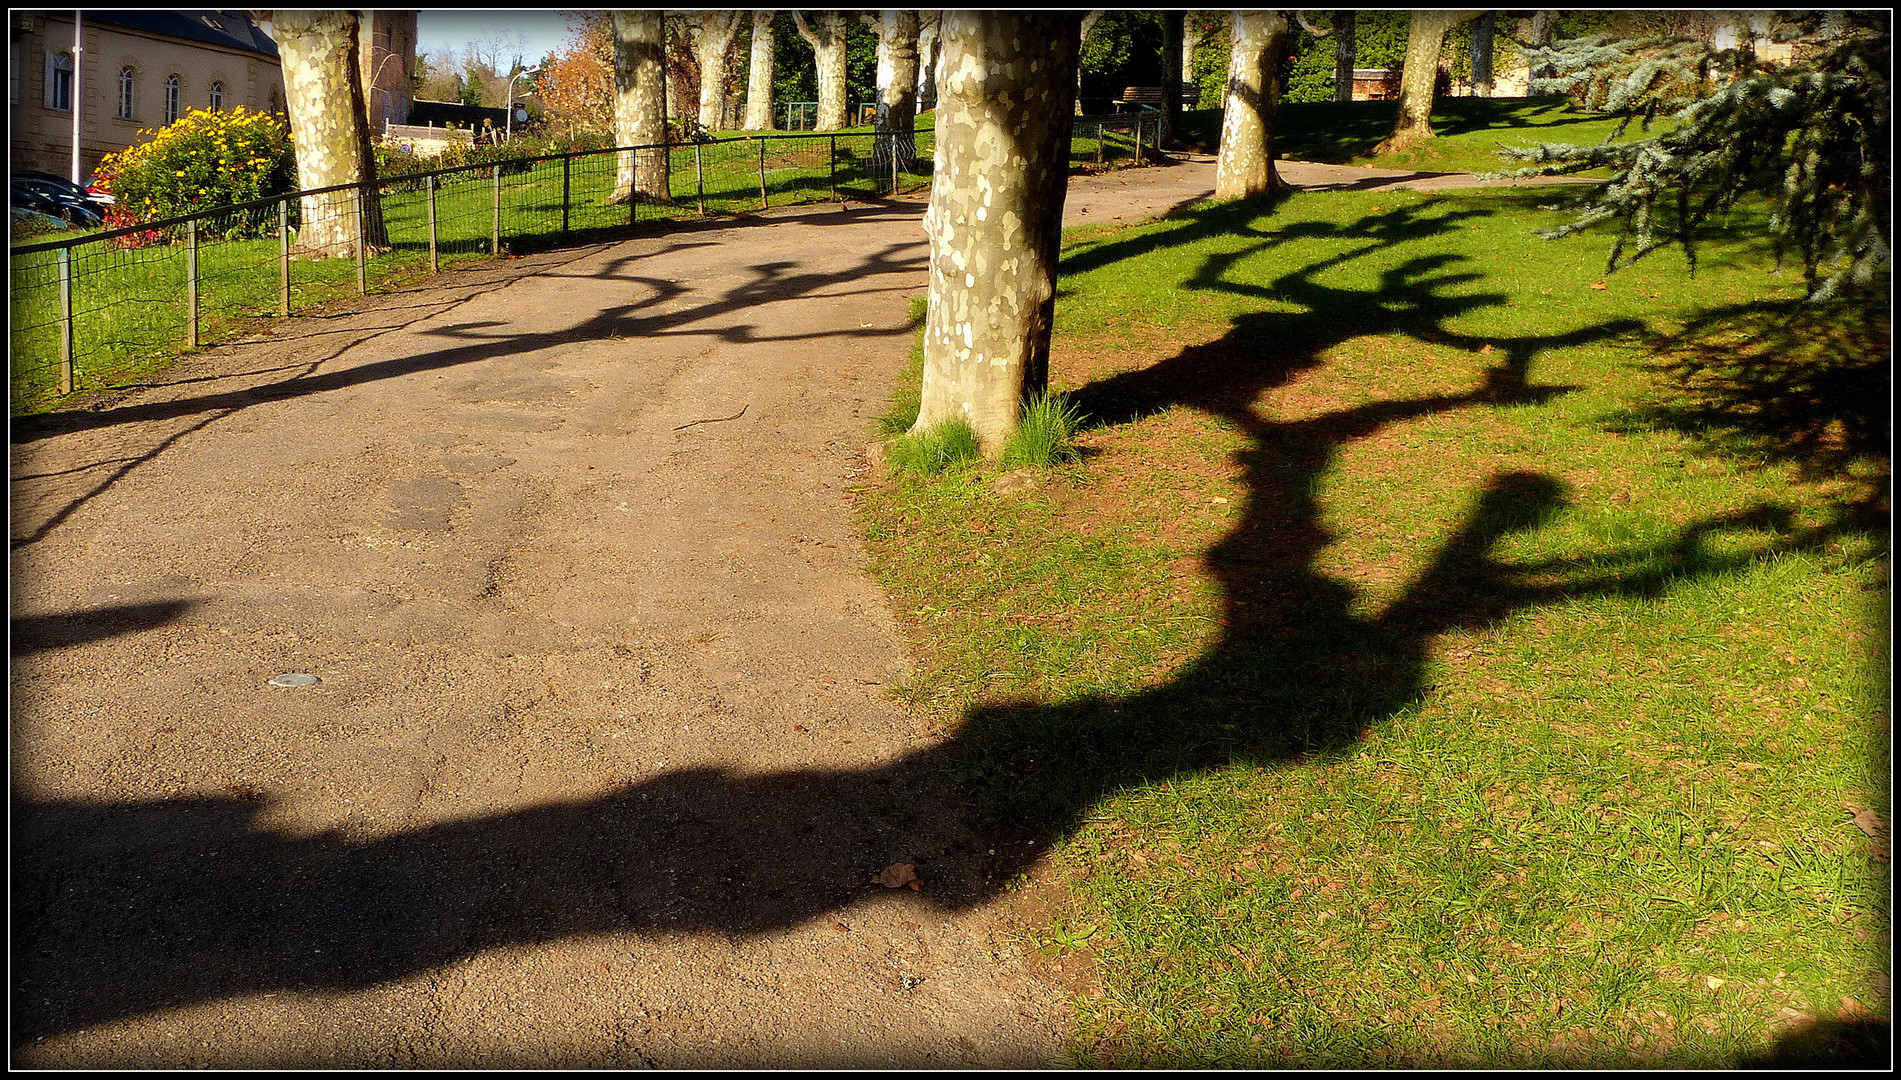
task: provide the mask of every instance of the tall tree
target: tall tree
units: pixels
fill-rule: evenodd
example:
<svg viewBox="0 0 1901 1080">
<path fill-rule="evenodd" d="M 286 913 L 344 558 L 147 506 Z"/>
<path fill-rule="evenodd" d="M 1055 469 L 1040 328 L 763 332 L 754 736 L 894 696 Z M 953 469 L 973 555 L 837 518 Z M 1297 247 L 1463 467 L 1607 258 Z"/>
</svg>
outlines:
<svg viewBox="0 0 1901 1080">
<path fill-rule="evenodd" d="M 1080 26 L 1078 46 L 1079 52 L 1079 60 L 1076 72 L 1076 90 L 1075 115 L 1083 115 L 1082 96 L 1082 81 L 1083 71 L 1080 59 L 1080 51 L 1086 44 L 1090 33 L 1096 24 L 1106 13 L 1102 10 L 1090 10 L 1085 12 Z"/>
<path fill-rule="evenodd" d="M 925 224 L 932 243 L 920 413 L 914 431 L 928 431 L 956 418 L 969 422 L 988 456 L 996 456 L 1019 424 L 1022 401 L 1047 392 L 1049 344 L 1072 118 L 1068 109 L 1079 48 L 1080 12 L 945 11 L 941 35 L 944 49 L 936 124 L 936 176 Z"/>
<path fill-rule="evenodd" d="M 1185 12 L 1177 8 L 1161 12 L 1162 36 L 1162 103 L 1157 142 L 1164 147 L 1177 147 L 1181 144 L 1182 92 L 1183 71 L 1181 62 L 1182 42 L 1184 35 Z"/>
<path fill-rule="evenodd" d="M 1492 97 L 1494 88 L 1493 41 L 1495 32 L 1496 12 L 1486 11 L 1478 17 L 1473 27 L 1471 53 L 1471 82 L 1473 94 L 1480 97 Z"/>
<path fill-rule="evenodd" d="M 664 62 L 665 30 L 663 13 L 658 10 L 616 10 L 612 12 L 615 89 L 614 115 L 616 141 L 622 146 L 638 146 L 650 149 L 624 151 L 618 156 L 616 186 L 609 202 L 623 202 L 631 198 L 649 202 L 671 203 L 668 172 L 666 86 Z"/>
<path fill-rule="evenodd" d="M 359 212 L 363 237 L 371 250 L 388 246 L 375 179 L 375 161 L 363 104 L 359 65 L 359 20 L 355 11 L 316 11 L 294 9 L 273 11 L 271 19 L 284 77 L 286 103 L 297 159 L 299 188 L 305 191 L 353 183 L 355 188 L 301 197 L 298 243 L 299 253 L 318 258 L 353 257 L 358 248 Z"/>
<path fill-rule="evenodd" d="M 1221 140 L 1217 160 L 1215 199 L 1240 198 L 1269 192 L 1280 183 L 1273 165 L 1273 132 L 1279 97 L 1278 67 L 1289 37 L 1289 19 L 1280 11 L 1237 11 L 1232 14 L 1231 49 Z"/>
<path fill-rule="evenodd" d="M 843 13 L 838 11 L 819 11 L 814 13 L 814 25 L 807 23 L 802 12 L 795 10 L 793 14 L 798 32 L 814 50 L 818 81 L 816 131 L 838 130 L 847 126 L 848 93 L 847 80 L 847 22 Z"/>
<path fill-rule="evenodd" d="M 1357 42 L 1356 33 L 1357 11 L 1335 11 L 1332 31 L 1335 37 L 1335 88 L 1334 101 L 1339 102 L 1350 102 L 1353 95 L 1354 71 L 1357 61 Z"/>
<path fill-rule="evenodd" d="M 941 18 L 941 11 L 920 12 L 918 43 L 919 69 L 917 106 L 920 113 L 936 108 L 936 76 Z"/>
<path fill-rule="evenodd" d="M 730 63 L 741 25 L 741 12 L 728 10 L 692 12 L 686 24 L 691 48 L 699 68 L 698 122 L 708 132 L 724 128 L 724 110 L 730 79 Z"/>
<path fill-rule="evenodd" d="M 882 169 L 889 169 L 890 154 L 895 152 L 901 165 L 908 167 L 915 158 L 916 103 L 919 66 L 917 49 L 919 18 L 917 11 L 884 10 L 875 25 L 879 35 L 877 76 L 878 96 L 874 156 L 875 164 Z"/>
<path fill-rule="evenodd" d="M 1444 38 L 1453 27 L 1477 17 L 1480 11 L 1418 10 L 1411 12 L 1406 54 L 1401 75 L 1398 115 L 1393 132 L 1374 149 L 1375 154 L 1408 148 L 1433 137 L 1430 120 Z"/>
<path fill-rule="evenodd" d="M 747 91 L 747 106 L 742 128 L 749 131 L 771 130 L 774 126 L 774 101 L 773 88 L 776 41 L 776 11 L 761 10 L 752 12 L 751 27 L 750 58 Z"/>
</svg>

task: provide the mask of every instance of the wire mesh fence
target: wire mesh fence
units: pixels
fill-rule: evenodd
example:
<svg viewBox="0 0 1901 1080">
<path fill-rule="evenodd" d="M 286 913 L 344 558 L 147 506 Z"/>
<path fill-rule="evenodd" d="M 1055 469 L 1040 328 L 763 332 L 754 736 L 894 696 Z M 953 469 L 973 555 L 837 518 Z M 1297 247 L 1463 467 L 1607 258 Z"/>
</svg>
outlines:
<svg viewBox="0 0 1901 1080">
<path fill-rule="evenodd" d="M 732 214 L 810 202 L 877 199 L 929 184 L 935 137 L 929 129 L 913 132 L 793 132 L 648 147 L 624 147 L 510 160 L 380 178 L 374 183 L 309 191 L 76 237 L 15 246 L 10 249 L 10 390 L 13 415 L 46 409 L 68 393 L 130 383 L 187 350 L 231 339 L 323 303 L 402 285 L 457 262 L 609 238 L 710 214 Z M 1154 129 L 1142 118 L 1079 123 L 1072 145 L 1071 164 L 1126 162 L 1154 144 Z M 665 165 L 664 183 L 652 175 Z"/>
</svg>

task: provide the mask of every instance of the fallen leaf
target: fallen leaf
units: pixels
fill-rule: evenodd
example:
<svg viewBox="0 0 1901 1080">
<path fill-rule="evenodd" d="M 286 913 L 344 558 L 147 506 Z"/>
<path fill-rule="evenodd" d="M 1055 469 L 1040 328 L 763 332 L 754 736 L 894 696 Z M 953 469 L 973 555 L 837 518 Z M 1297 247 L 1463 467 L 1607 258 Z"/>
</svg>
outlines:
<svg viewBox="0 0 1901 1080">
<path fill-rule="evenodd" d="M 1494 351 L 1493 345 L 1487 343 L 1478 350 L 1481 355 L 1488 355 Z"/>
<path fill-rule="evenodd" d="M 1606 281 L 1599 281 L 1591 284 L 1589 287 L 1595 290 L 1607 290 L 1608 287 Z"/>
<path fill-rule="evenodd" d="M 1853 815 L 1851 822 L 1871 837 L 1888 830 L 1890 824 L 1878 816 L 1871 810 L 1846 804 L 1843 808 L 1849 810 Z"/>
<path fill-rule="evenodd" d="M 919 888 L 914 864 L 893 864 L 882 871 L 878 878 L 878 882 L 889 888 L 897 888 L 909 886 L 915 890 Z"/>
<path fill-rule="evenodd" d="M 992 530 L 987 524 L 975 521 L 967 522 L 967 526 L 970 531 L 980 534 L 989 534 Z"/>
</svg>

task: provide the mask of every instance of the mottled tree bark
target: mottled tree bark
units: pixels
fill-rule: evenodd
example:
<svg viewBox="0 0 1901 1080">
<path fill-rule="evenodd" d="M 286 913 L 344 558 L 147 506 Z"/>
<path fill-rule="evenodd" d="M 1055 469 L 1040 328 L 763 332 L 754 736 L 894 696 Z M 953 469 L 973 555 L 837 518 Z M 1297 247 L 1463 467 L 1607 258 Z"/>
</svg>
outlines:
<svg viewBox="0 0 1901 1080">
<path fill-rule="evenodd" d="M 1182 10 L 1165 10 L 1161 13 L 1162 31 L 1162 98 L 1161 113 L 1158 125 L 1158 142 L 1162 147 L 1175 148 L 1180 147 L 1181 113 L 1181 52 L 1185 15 Z"/>
<path fill-rule="evenodd" d="M 1472 35 L 1472 71 L 1471 80 L 1474 96 L 1491 98 L 1494 89 L 1493 46 L 1496 18 L 1496 11 L 1485 11 L 1475 22 Z"/>
<path fill-rule="evenodd" d="M 802 13 L 795 10 L 793 14 L 798 32 L 814 49 L 817 74 L 817 92 L 818 98 L 815 131 L 839 130 L 847 126 L 847 62 L 846 19 L 841 11 L 819 11 L 814 14 L 815 28 L 806 22 Z"/>
<path fill-rule="evenodd" d="M 917 109 L 921 113 L 936 107 L 936 77 L 941 19 L 941 11 L 920 12 L 918 41 L 919 69 Z"/>
<path fill-rule="evenodd" d="M 1269 192 L 1280 183 L 1273 165 L 1273 129 L 1278 107 L 1279 87 L 1276 68 L 1289 36 L 1288 18 L 1280 11 L 1235 11 L 1232 16 L 1230 61 L 1224 105 L 1224 118 L 1217 163 L 1215 198 L 1221 200 L 1241 198 Z"/>
<path fill-rule="evenodd" d="M 271 14 L 285 85 L 286 105 L 297 156 L 299 189 L 309 190 L 341 184 L 358 184 L 353 188 L 301 198 L 297 253 L 316 258 L 355 257 L 358 237 L 357 207 L 361 197 L 364 235 L 370 250 L 388 247 L 375 180 L 375 163 L 363 104 L 359 65 L 358 18 L 354 11 L 279 10 Z"/>
<path fill-rule="evenodd" d="M 633 198 L 649 202 L 671 202 L 666 144 L 666 92 L 663 12 L 656 10 L 613 10 L 615 101 L 615 135 L 621 146 L 658 146 L 654 149 L 621 152 L 618 156 L 616 186 L 608 201 L 618 203 Z"/>
<path fill-rule="evenodd" d="M 1357 48 L 1356 31 L 1357 13 L 1353 11 L 1334 11 L 1333 16 L 1333 31 L 1336 47 L 1334 101 L 1347 102 L 1352 100 L 1355 67 L 1357 63 Z"/>
<path fill-rule="evenodd" d="M 1408 44 L 1401 77 L 1398 117 L 1393 132 L 1373 150 L 1377 154 L 1408 148 L 1433 137 L 1430 120 L 1444 38 L 1452 27 L 1475 18 L 1482 12 L 1475 11 L 1417 10 L 1410 13 Z"/>
<path fill-rule="evenodd" d="M 1555 36 L 1559 12 L 1554 10 L 1539 10 L 1529 20 L 1524 34 L 1526 44 L 1536 47 L 1542 47 L 1550 45 Z M 1532 84 L 1548 75 L 1548 65 L 1530 65 L 1528 72 L 1528 77 Z"/>
<path fill-rule="evenodd" d="M 1074 115 L 1084 115 L 1081 99 L 1083 90 L 1082 81 L 1083 72 L 1080 60 L 1080 53 L 1085 44 L 1090 33 L 1105 13 L 1103 10 L 1090 10 L 1084 14 L 1081 24 L 1078 41 L 1079 60 L 1077 65 L 1075 85 L 1076 95 Z"/>
<path fill-rule="evenodd" d="M 739 31 L 741 11 L 702 11 L 694 14 L 691 46 L 700 69 L 698 120 L 701 127 L 709 132 L 722 129 L 724 125 L 724 108 L 730 76 L 730 62 Z"/>
<path fill-rule="evenodd" d="M 900 166 L 908 169 L 915 159 L 916 100 L 919 66 L 917 50 L 918 14 L 914 11 L 884 10 L 879 21 L 877 133 L 881 136 L 874 141 L 874 165 L 882 174 L 890 168 L 891 155 L 895 149 Z"/>
<path fill-rule="evenodd" d="M 1019 423 L 1022 400 L 1047 391 L 1049 348 L 1071 120 L 1068 108 L 1079 44 L 1080 12 L 945 11 L 941 35 L 944 49 L 936 124 L 936 177 L 925 225 L 932 242 L 921 410 L 914 430 L 922 432 L 959 417 L 970 423 L 988 456 L 995 457 Z"/>
<path fill-rule="evenodd" d="M 746 112 L 742 129 L 749 131 L 765 131 L 774 129 L 773 102 L 773 90 L 776 36 L 776 11 L 754 11 L 752 15 L 752 26 Z"/>
</svg>

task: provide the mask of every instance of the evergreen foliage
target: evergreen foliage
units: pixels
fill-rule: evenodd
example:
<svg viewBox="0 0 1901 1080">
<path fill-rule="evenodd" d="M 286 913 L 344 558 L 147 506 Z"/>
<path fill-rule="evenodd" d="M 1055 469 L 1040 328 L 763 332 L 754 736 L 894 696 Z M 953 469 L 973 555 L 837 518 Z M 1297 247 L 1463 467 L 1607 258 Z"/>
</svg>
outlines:
<svg viewBox="0 0 1901 1080">
<path fill-rule="evenodd" d="M 1547 65 L 1551 76 L 1534 84 L 1533 93 L 1568 92 L 1583 108 L 1624 116 L 1612 140 L 1633 120 L 1672 119 L 1673 129 L 1639 141 L 1591 146 L 1547 145 L 1502 151 L 1530 166 L 1498 176 L 1560 175 L 1607 167 L 1617 170 L 1608 183 L 1568 205 L 1580 213 L 1572 222 L 1543 234 L 1561 238 L 1613 219 L 1621 226 L 1608 263 L 1613 271 L 1665 246 L 1680 245 L 1694 266 L 1696 236 L 1704 226 L 1748 195 L 1762 194 L 1774 202 L 1771 226 L 1779 259 L 1792 249 L 1801 256 L 1811 299 L 1827 299 L 1847 287 L 1869 287 L 1890 264 L 1890 28 L 1886 12 L 1777 15 L 1772 37 L 1795 44 L 1794 60 L 1778 66 L 1758 61 L 1748 47 L 1720 51 L 1702 40 L 1660 37 L 1617 39 L 1597 33 L 1526 51 L 1536 63 Z"/>
</svg>

